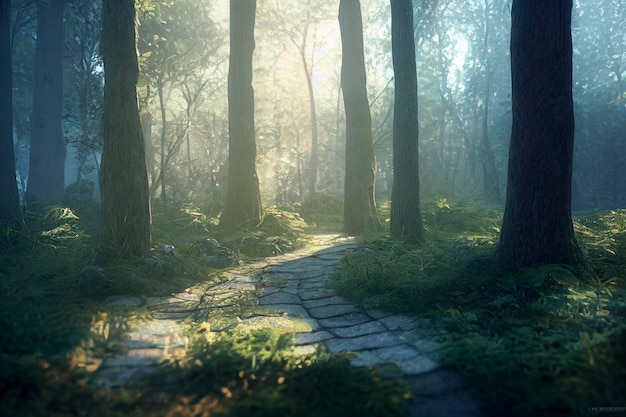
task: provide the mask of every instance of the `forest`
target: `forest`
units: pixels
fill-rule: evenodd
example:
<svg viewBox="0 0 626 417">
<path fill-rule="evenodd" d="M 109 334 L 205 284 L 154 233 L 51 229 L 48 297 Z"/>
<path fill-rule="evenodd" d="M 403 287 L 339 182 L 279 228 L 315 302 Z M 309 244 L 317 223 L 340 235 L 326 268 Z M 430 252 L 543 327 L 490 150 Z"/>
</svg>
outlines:
<svg viewBox="0 0 626 417">
<path fill-rule="evenodd" d="M 0 408 L 7 416 L 432 416 L 579 416 L 626 413 L 626 169 L 626 3 L 621 0 L 202 0 L 0 0 Z"/>
</svg>

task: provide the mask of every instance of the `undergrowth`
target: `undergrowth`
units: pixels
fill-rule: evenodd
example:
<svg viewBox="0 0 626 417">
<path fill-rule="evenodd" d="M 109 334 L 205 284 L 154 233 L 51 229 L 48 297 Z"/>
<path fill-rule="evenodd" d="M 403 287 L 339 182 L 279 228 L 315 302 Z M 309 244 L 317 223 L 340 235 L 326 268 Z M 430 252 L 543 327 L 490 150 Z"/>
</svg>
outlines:
<svg viewBox="0 0 626 417">
<path fill-rule="evenodd" d="M 119 294 L 141 296 L 166 296 L 200 283 L 220 282 L 220 268 L 209 264 L 202 250 L 208 239 L 215 239 L 234 266 L 250 258 L 275 255 L 303 245 L 300 235 L 308 226 L 298 213 L 267 207 L 262 221 L 229 231 L 219 230 L 217 208 L 207 204 L 157 204 L 153 206 L 153 249 L 149 256 L 139 259 L 100 259 L 97 255 L 97 208 L 81 204 L 79 212 L 60 207 L 29 213 L 22 229 L 7 231 L 0 253 L 0 409 L 3 415 L 37 417 L 46 415 L 63 416 L 141 417 L 226 415 L 283 416 L 395 416 L 403 413 L 406 387 L 400 383 L 382 380 L 373 370 L 350 367 L 347 359 L 321 351 L 306 357 L 295 355 L 293 336 L 272 331 L 243 329 L 238 326 L 223 332 L 208 331 L 203 323 L 189 323 L 189 336 L 193 341 L 187 355 L 164 365 L 159 372 L 136 384 L 114 391 L 95 386 L 91 381 L 93 374 L 106 359 L 123 352 L 121 342 L 129 328 L 147 313 L 140 307 L 118 307 L 108 304 L 109 297 Z"/>
<path fill-rule="evenodd" d="M 443 347 L 439 353 L 441 362 L 455 368 L 474 381 L 488 397 L 507 404 L 514 416 L 584 414 L 594 407 L 623 406 L 626 396 L 626 370 L 623 366 L 626 353 L 626 276 L 626 211 L 613 211 L 575 219 L 575 229 L 596 275 L 580 279 L 566 265 L 545 265 L 510 273 L 496 268 L 491 261 L 498 237 L 501 215 L 495 210 L 452 204 L 444 199 L 424 207 L 427 242 L 419 246 L 409 246 L 374 235 L 363 248 L 345 259 L 333 282 L 335 289 L 349 299 L 373 307 L 432 318 L 446 330 Z"/>
</svg>

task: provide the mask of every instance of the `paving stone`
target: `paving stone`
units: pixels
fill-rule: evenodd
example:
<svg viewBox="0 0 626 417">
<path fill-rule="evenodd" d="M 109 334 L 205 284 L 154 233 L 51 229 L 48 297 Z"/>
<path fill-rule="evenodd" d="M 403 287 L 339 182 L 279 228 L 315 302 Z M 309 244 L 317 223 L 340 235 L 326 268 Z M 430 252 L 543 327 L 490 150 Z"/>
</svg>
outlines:
<svg viewBox="0 0 626 417">
<path fill-rule="evenodd" d="M 333 291 L 329 289 L 325 288 L 316 289 L 306 290 L 300 292 L 300 298 L 303 300 L 310 300 L 324 298 L 334 295 Z"/>
<path fill-rule="evenodd" d="M 281 291 L 282 289 L 278 287 L 264 286 L 264 287 L 259 290 L 258 290 L 257 294 L 260 296 L 265 296 L 267 295 L 276 293 Z"/>
<path fill-rule="evenodd" d="M 317 278 L 323 277 L 329 275 L 329 274 L 326 268 L 317 268 L 307 271 L 303 271 L 298 273 L 298 276 L 301 281 L 313 280 Z"/>
<path fill-rule="evenodd" d="M 333 338 L 334 336 L 325 330 L 320 331 L 309 333 L 300 333 L 296 335 L 295 342 L 296 346 L 317 343 Z"/>
<path fill-rule="evenodd" d="M 258 305 L 277 304 L 300 304 L 301 302 L 300 298 L 296 295 L 281 291 L 269 295 L 263 296 L 258 299 Z"/>
<path fill-rule="evenodd" d="M 310 316 L 304 307 L 300 305 L 290 304 L 270 304 L 258 307 L 263 310 L 267 310 L 281 313 L 285 313 L 291 317 L 300 317 L 305 318 Z"/>
<path fill-rule="evenodd" d="M 356 243 L 348 243 L 344 244 L 328 247 L 318 251 L 315 254 L 315 256 L 327 255 L 329 254 L 344 253 L 346 252 L 350 249 L 358 248 L 360 244 Z"/>
<path fill-rule="evenodd" d="M 340 316 L 349 313 L 353 313 L 361 311 L 357 306 L 346 304 L 340 304 L 338 305 L 334 305 L 322 306 L 314 308 L 308 309 L 309 314 L 313 317 L 319 319 L 323 319 Z"/>
<path fill-rule="evenodd" d="M 356 357 L 350 358 L 351 365 L 356 366 L 374 366 L 381 363 L 381 359 L 377 356 L 371 351 L 364 351 L 356 353 Z"/>
<path fill-rule="evenodd" d="M 409 345 L 397 345 L 399 346 L 394 346 L 377 349 L 373 352 L 379 357 L 384 360 L 393 362 L 397 363 L 409 360 L 419 356 L 419 351 Z"/>
<path fill-rule="evenodd" d="M 118 367 L 102 368 L 98 370 L 92 382 L 95 385 L 110 390 L 114 390 L 127 385 L 131 382 L 137 380 L 139 375 L 144 375 L 150 371 L 148 370 L 156 371 L 157 367 L 151 366 L 152 367 L 132 368 L 122 368 Z"/>
<path fill-rule="evenodd" d="M 425 356 L 419 356 L 409 360 L 404 361 L 396 362 L 398 365 L 406 375 L 415 375 L 424 374 L 429 372 L 439 367 L 440 365 L 431 359 Z"/>
<path fill-rule="evenodd" d="M 403 344 L 407 342 L 401 337 L 391 333 L 379 333 L 352 338 L 342 338 L 332 339 L 325 342 L 329 350 L 334 353 L 343 351 L 348 352 L 356 352 L 366 350 L 370 350 L 385 347 Z"/>
<path fill-rule="evenodd" d="M 298 275 L 292 272 L 284 272 L 279 270 L 277 271 L 273 271 L 264 275 L 264 279 L 270 281 L 283 282 L 294 281 L 298 281 Z"/>
<path fill-rule="evenodd" d="M 418 327 L 416 319 L 410 317 L 399 315 L 392 315 L 394 316 L 384 317 L 377 319 L 381 322 L 390 330 L 396 330 L 400 329 L 405 330 L 410 330 Z"/>
<path fill-rule="evenodd" d="M 326 319 L 319 320 L 320 326 L 327 328 L 333 328 L 351 326 L 360 324 L 372 321 L 369 317 L 362 313 L 350 313 L 345 315 Z"/>
<path fill-rule="evenodd" d="M 341 297 L 337 296 L 329 296 L 329 297 L 317 299 L 303 301 L 303 306 L 308 309 L 322 306 L 331 305 L 350 304 L 348 301 Z"/>
<path fill-rule="evenodd" d="M 315 289 L 323 289 L 327 288 L 326 281 L 325 279 L 321 279 L 317 280 L 313 280 L 302 282 L 300 283 L 299 288 L 301 291 L 305 291 Z"/>
<path fill-rule="evenodd" d="M 334 334 L 339 337 L 345 338 L 362 336 L 364 335 L 383 332 L 387 330 L 382 324 L 376 321 L 371 321 L 366 323 L 345 327 L 340 327 L 329 330 Z"/>
</svg>

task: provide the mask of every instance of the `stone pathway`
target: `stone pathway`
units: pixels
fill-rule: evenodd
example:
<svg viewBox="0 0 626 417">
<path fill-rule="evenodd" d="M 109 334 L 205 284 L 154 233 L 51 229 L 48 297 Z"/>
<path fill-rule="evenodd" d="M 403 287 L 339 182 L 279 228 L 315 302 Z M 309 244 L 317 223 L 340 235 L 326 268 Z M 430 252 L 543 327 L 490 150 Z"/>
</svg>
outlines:
<svg viewBox="0 0 626 417">
<path fill-rule="evenodd" d="M 163 298 L 151 298 L 121 297 L 111 303 L 121 305 L 144 306 L 149 312 L 148 318 L 136 324 L 130 331 L 124 345 L 128 349 L 124 356 L 105 361 L 95 378 L 95 383 L 108 388 L 117 388 L 151 372 L 159 362 L 185 354 L 187 343 L 183 329 L 185 321 L 212 322 L 211 331 L 219 331 L 232 326 L 244 325 L 253 328 L 272 328 L 296 333 L 296 354 L 314 353 L 318 344 L 323 343 L 331 353 L 345 354 L 355 366 L 379 366 L 392 376 L 409 380 L 413 397 L 409 402 L 409 414 L 414 417 L 419 415 L 460 417 L 481 415 L 482 405 L 472 397 L 466 384 L 454 373 L 439 366 L 437 359 L 442 334 L 429 321 L 359 307 L 334 294 L 328 287 L 328 281 L 347 252 L 360 251 L 358 243 L 332 235 L 320 237 L 317 246 L 250 264 L 224 273 L 226 279 L 223 283 L 195 287 L 183 293 Z M 255 304 L 243 312 L 240 305 L 247 300 Z M 206 320 L 217 315 L 222 318 L 217 320 Z"/>
</svg>

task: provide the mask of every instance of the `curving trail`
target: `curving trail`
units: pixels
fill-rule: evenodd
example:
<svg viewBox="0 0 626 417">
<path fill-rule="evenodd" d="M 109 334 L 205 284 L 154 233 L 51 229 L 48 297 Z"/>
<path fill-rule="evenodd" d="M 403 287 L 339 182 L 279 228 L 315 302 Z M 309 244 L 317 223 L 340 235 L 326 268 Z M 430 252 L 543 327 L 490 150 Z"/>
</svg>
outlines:
<svg viewBox="0 0 626 417">
<path fill-rule="evenodd" d="M 124 343 L 127 351 L 123 356 L 105 361 L 95 376 L 94 382 L 105 387 L 116 388 L 149 374 L 161 361 L 184 354 L 186 350 L 185 321 L 200 321 L 219 309 L 224 317 L 223 327 L 243 325 L 255 328 L 274 328 L 296 333 L 296 353 L 306 354 L 314 352 L 318 344 L 323 343 L 332 353 L 346 353 L 354 366 L 378 366 L 390 377 L 407 379 L 411 387 L 412 397 L 408 405 L 409 416 L 465 417 L 486 415 L 484 405 L 473 397 L 469 388 L 457 374 L 440 367 L 437 360 L 440 347 L 441 332 L 427 320 L 388 313 L 355 305 L 336 295 L 326 286 L 343 258 L 348 252 L 360 250 L 357 242 L 337 235 L 317 235 L 306 249 L 256 262 L 225 272 L 226 281 L 218 285 L 200 285 L 183 293 L 163 298 L 120 297 L 111 303 L 119 305 L 145 306 L 149 312 L 148 318 L 134 325 Z M 244 315 L 240 309 L 235 312 L 228 309 L 246 297 L 251 304 Z"/>
</svg>

